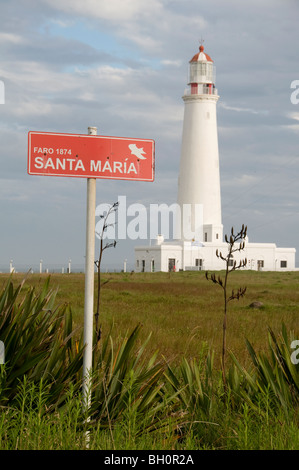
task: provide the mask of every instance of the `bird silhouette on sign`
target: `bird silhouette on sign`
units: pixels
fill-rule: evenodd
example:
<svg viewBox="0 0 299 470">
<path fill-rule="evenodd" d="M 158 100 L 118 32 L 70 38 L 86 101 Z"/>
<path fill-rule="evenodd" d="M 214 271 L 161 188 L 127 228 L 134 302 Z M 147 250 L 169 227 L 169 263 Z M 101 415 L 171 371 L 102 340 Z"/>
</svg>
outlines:
<svg viewBox="0 0 299 470">
<path fill-rule="evenodd" d="M 142 149 L 144 148 L 139 148 L 135 145 L 137 144 L 129 144 L 128 146 L 131 152 L 131 154 L 135 156 L 139 159 L 145 159 L 147 158 L 142 155 L 147 153 Z"/>
</svg>

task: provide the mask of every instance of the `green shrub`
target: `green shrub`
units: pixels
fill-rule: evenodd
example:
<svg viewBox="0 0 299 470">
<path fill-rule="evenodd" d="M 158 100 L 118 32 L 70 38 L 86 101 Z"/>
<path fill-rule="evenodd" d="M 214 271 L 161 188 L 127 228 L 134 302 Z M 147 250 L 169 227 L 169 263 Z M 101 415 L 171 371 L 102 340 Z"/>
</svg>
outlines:
<svg viewBox="0 0 299 470">
<path fill-rule="evenodd" d="M 271 329 L 269 329 L 268 343 L 269 345 L 269 355 L 262 353 L 257 353 L 250 342 L 246 340 L 247 345 L 253 364 L 253 370 L 247 371 L 242 367 L 232 353 L 231 355 L 245 383 L 243 389 L 239 389 L 240 394 L 254 406 L 256 393 L 260 393 L 269 397 L 272 407 L 283 409 L 285 414 L 293 413 L 294 409 L 298 409 L 299 401 L 299 364 L 294 364 L 291 359 L 292 350 L 290 346 L 293 339 L 288 337 L 285 325 L 282 325 L 282 333 L 277 337 Z"/>
<path fill-rule="evenodd" d="M 47 406 L 60 404 L 64 402 L 67 391 L 71 383 L 78 388 L 78 381 L 82 366 L 83 346 L 79 347 L 75 340 L 76 333 L 72 325 L 72 311 L 65 304 L 55 308 L 56 292 L 49 290 L 49 277 L 39 292 L 32 288 L 24 289 L 24 281 L 15 288 L 11 277 L 0 294 L 0 338 L 5 346 L 5 369 L 2 373 L 2 387 L 1 400 L 12 400 L 17 392 L 19 384 L 26 377 L 27 381 L 37 384 L 41 381 L 48 387 Z"/>
</svg>

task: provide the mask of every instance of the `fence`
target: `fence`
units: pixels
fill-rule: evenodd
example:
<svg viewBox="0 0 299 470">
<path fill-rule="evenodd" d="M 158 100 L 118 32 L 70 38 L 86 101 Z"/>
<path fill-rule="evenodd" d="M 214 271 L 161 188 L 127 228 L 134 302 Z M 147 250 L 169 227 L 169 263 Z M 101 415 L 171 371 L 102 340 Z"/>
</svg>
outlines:
<svg viewBox="0 0 299 470">
<path fill-rule="evenodd" d="M 7 265 L 1 264 L 0 267 L 0 273 L 7 273 L 11 272 L 20 273 L 46 273 L 50 274 L 59 273 L 63 274 L 76 273 L 85 273 L 85 266 L 81 264 L 57 263 L 45 263 L 45 262 L 41 265 L 36 263 L 31 265 L 27 264 L 23 264 L 13 263 Z M 115 263 L 107 265 L 103 263 L 100 270 L 104 273 L 115 273 L 124 271 L 124 262 L 122 261 L 119 263 Z M 126 263 L 126 271 L 130 272 L 135 269 L 133 264 Z M 95 270 L 96 272 L 96 265 Z"/>
</svg>

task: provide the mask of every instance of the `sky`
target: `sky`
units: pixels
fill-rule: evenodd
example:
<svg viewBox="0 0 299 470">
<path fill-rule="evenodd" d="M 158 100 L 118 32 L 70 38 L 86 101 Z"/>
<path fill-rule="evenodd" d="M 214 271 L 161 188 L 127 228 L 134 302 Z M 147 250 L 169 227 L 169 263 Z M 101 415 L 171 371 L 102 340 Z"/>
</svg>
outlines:
<svg viewBox="0 0 299 470">
<path fill-rule="evenodd" d="M 28 175 L 27 170 L 28 131 L 59 132 L 86 134 L 89 126 L 95 126 L 101 135 L 142 138 L 155 140 L 155 182 L 122 181 L 97 179 L 96 204 L 112 204 L 124 195 L 128 204 L 169 204 L 176 203 L 184 108 L 182 96 L 187 85 L 189 60 L 197 53 L 201 41 L 216 66 L 216 86 L 220 96 L 217 107 L 223 225 L 225 234 L 247 224 L 249 242 L 274 242 L 280 247 L 296 247 L 296 266 L 299 266 L 299 190 L 299 106 L 296 91 L 290 84 L 299 79 L 298 2 L 294 0 L 253 0 L 247 3 L 236 0 L 150 0 L 63 0 L 0 0 L 0 83 L 5 94 L 0 105 L 0 215 L 1 219 L 0 270 L 8 270 L 11 259 L 16 270 L 38 269 L 41 258 L 44 269 L 67 268 L 70 259 L 74 270 L 84 268 L 86 225 L 86 179 Z M 134 269 L 134 246 L 144 244 L 144 240 L 118 240 L 116 246 L 104 252 L 103 269 L 122 269 L 126 258 L 128 270 Z"/>
</svg>

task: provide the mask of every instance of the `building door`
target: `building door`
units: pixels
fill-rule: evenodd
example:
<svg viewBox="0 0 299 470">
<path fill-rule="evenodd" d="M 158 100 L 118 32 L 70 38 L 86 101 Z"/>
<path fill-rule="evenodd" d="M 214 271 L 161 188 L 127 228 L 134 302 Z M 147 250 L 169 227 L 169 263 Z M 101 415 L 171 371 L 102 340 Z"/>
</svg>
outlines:
<svg viewBox="0 0 299 470">
<path fill-rule="evenodd" d="M 145 260 L 142 260 L 142 267 L 141 272 L 145 272 Z"/>
<path fill-rule="evenodd" d="M 169 258 L 168 261 L 168 268 L 169 272 L 174 271 L 175 271 L 175 258 Z"/>
<path fill-rule="evenodd" d="M 200 258 L 196 258 L 198 259 L 195 259 L 195 266 L 198 267 L 199 270 L 203 269 L 202 268 L 202 261 L 204 261 Z"/>
<path fill-rule="evenodd" d="M 263 267 L 264 269 L 264 260 L 258 260 L 257 262 L 257 266 L 258 270 L 262 270 Z"/>
</svg>

